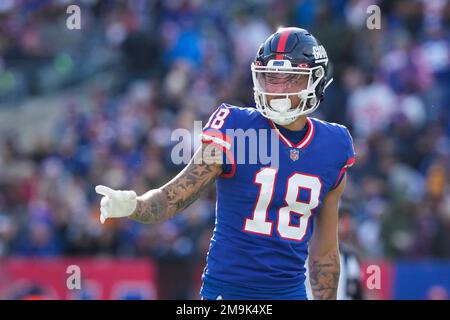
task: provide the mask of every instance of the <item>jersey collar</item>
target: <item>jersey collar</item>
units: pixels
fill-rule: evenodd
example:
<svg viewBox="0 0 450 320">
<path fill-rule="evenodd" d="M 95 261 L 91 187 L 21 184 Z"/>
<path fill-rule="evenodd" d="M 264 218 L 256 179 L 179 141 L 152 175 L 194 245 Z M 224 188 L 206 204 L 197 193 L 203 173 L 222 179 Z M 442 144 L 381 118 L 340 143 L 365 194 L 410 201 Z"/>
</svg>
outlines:
<svg viewBox="0 0 450 320">
<path fill-rule="evenodd" d="M 272 120 L 268 119 L 270 125 L 276 132 L 279 137 L 283 142 L 285 144 L 289 147 L 294 148 L 303 149 L 301 148 L 306 148 L 310 143 L 313 137 L 315 130 L 314 126 L 313 121 L 311 121 L 309 117 L 307 118 L 308 124 L 308 128 L 304 138 L 297 144 L 295 144 L 288 139 L 288 138 L 283 135 L 275 125 Z"/>
</svg>

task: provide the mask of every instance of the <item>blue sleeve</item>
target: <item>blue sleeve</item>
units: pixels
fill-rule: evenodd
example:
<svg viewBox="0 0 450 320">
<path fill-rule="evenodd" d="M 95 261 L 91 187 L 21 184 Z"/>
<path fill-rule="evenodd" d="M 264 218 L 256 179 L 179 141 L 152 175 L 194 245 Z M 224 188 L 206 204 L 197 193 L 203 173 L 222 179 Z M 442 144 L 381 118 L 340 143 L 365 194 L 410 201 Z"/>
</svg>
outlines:
<svg viewBox="0 0 450 320">
<path fill-rule="evenodd" d="M 346 127 L 342 126 L 343 131 L 344 135 L 344 144 L 345 160 L 342 164 L 340 174 L 339 172 L 338 178 L 332 189 L 337 188 L 335 187 L 339 186 L 343 179 L 348 168 L 352 166 L 355 162 L 356 156 L 356 154 L 354 150 L 353 140 L 351 135 L 349 131 Z"/>
<path fill-rule="evenodd" d="M 231 177 L 234 173 L 235 167 L 234 162 L 234 158 L 232 155 L 232 135 L 230 134 L 230 130 L 234 130 L 235 126 L 233 116 L 233 109 L 222 103 L 212 114 L 203 128 L 201 137 L 202 143 L 213 144 L 221 148 L 223 152 L 222 177 Z"/>
<path fill-rule="evenodd" d="M 346 150 L 347 160 L 346 164 L 348 167 L 352 166 L 355 162 L 356 156 L 355 149 L 354 151 L 353 139 L 348 129 L 346 128 L 345 127 L 346 139 L 346 146 L 347 144 Z"/>
</svg>

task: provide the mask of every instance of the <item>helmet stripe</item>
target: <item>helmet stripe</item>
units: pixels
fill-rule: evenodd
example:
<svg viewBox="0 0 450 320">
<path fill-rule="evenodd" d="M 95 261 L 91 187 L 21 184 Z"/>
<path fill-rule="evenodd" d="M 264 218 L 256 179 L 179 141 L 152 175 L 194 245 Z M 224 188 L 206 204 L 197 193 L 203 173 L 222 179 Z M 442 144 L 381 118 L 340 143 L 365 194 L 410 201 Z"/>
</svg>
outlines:
<svg viewBox="0 0 450 320">
<path fill-rule="evenodd" d="M 284 52 L 288 38 L 291 32 L 292 31 L 287 30 L 285 31 L 283 31 L 280 37 L 277 47 L 277 52 Z M 283 58 L 283 54 L 279 53 L 277 53 L 276 58 L 276 60 L 282 60 Z"/>
</svg>

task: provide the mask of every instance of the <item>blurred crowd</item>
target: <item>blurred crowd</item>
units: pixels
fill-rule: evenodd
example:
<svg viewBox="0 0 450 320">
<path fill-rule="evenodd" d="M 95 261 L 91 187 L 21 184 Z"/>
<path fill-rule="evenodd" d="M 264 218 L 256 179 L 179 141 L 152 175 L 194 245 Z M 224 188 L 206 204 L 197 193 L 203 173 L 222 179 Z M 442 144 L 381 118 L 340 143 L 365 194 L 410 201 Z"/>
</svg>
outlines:
<svg viewBox="0 0 450 320">
<path fill-rule="evenodd" d="M 64 98 L 63 115 L 54 126 L 51 143 L 38 144 L 30 151 L 21 150 L 15 139 L 20 132 L 2 132 L 0 139 L 0 257 L 20 255 L 32 256 L 87 255 L 149 256 L 162 262 L 186 262 L 185 268 L 193 267 L 192 261 L 203 264 L 214 222 L 214 189 L 175 218 L 159 225 L 141 225 L 127 220 L 109 221 L 103 227 L 99 222 L 99 198 L 93 188 L 98 183 L 121 189 L 133 188 L 138 194 L 163 184 L 182 168 L 169 161 L 173 145 L 169 135 L 176 128 L 193 129 L 194 120 L 204 120 L 222 102 L 243 106 L 254 106 L 250 65 L 260 43 L 280 26 L 297 26 L 309 29 L 324 45 L 333 63 L 334 82 L 327 90 L 325 100 L 313 116 L 348 126 L 354 138 L 358 161 L 349 171 L 349 180 L 342 204 L 341 240 L 356 249 L 362 258 L 450 258 L 450 0 L 403 0 L 391 1 L 341 0 L 318 1 L 308 0 L 285 1 L 267 0 L 225 1 L 188 0 L 78 1 L 81 9 L 81 30 L 68 30 L 65 26 L 67 1 L 0 1 L 0 108 L 11 108 L 29 99 L 87 83 L 99 73 L 113 80 L 110 85 L 89 86 L 87 99 L 78 99 L 84 92 Z M 374 2 L 381 8 L 381 30 L 370 30 L 366 27 L 367 7 Z"/>
</svg>

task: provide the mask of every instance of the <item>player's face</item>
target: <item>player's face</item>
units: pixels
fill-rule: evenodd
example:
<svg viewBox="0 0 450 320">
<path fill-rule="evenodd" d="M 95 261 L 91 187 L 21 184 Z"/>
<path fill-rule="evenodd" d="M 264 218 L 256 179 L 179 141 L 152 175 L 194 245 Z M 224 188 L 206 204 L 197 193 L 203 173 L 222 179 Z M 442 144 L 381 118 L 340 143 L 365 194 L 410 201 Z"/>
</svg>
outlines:
<svg viewBox="0 0 450 320">
<path fill-rule="evenodd" d="M 270 95 L 270 93 L 284 94 L 288 94 L 297 93 L 307 88 L 308 82 L 308 75 L 301 74 L 285 73 L 269 73 L 260 73 L 258 80 L 261 87 L 264 91 L 268 93 L 267 98 L 270 104 L 270 100 L 280 98 L 280 96 L 276 95 Z M 300 98 L 296 95 L 289 95 L 291 102 L 292 108 L 296 108 L 300 102 Z"/>
</svg>

